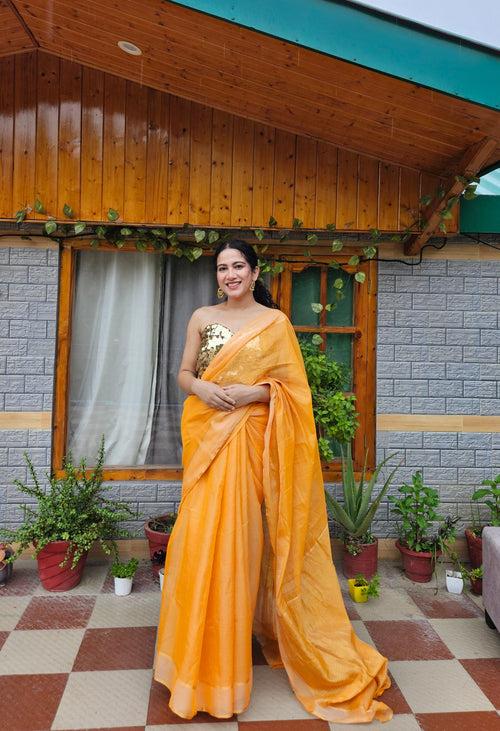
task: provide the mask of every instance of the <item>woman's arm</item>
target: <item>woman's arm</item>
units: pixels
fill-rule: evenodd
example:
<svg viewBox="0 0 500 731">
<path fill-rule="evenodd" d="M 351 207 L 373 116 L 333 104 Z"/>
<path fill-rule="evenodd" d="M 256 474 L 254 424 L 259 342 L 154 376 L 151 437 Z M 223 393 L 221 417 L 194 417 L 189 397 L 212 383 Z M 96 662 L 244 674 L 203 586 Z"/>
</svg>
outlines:
<svg viewBox="0 0 500 731">
<path fill-rule="evenodd" d="M 224 392 L 234 399 L 236 409 L 237 408 L 254 402 L 269 403 L 270 399 L 270 386 L 265 384 L 263 385 L 250 386 L 242 384 L 235 384 L 223 387 Z"/>
<path fill-rule="evenodd" d="M 200 314 L 198 309 L 193 314 L 189 322 L 186 335 L 186 343 L 178 375 L 178 383 L 181 389 L 187 393 L 195 395 L 208 405 L 219 410 L 232 411 L 235 407 L 235 402 L 230 394 L 225 393 L 224 389 L 213 383 L 199 379 L 196 374 L 196 363 L 201 343 L 200 328 Z"/>
</svg>

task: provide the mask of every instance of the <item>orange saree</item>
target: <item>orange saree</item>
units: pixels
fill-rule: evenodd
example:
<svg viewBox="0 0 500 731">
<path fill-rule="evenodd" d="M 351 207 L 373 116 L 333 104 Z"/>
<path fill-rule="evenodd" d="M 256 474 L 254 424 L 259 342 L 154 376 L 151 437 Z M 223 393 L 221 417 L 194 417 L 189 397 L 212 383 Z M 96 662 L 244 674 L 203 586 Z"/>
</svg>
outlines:
<svg viewBox="0 0 500 731">
<path fill-rule="evenodd" d="M 238 332 L 221 349 L 202 376 L 221 385 L 236 383 L 270 384 L 271 404 L 252 404 L 229 413 L 214 410 L 192 395 L 186 401 L 182 421 L 184 476 L 180 511 L 168 548 L 155 665 L 155 678 L 171 690 L 169 705 L 177 715 L 191 719 L 200 709 L 220 718 L 243 712 L 249 702 L 252 682 L 251 634 L 256 633 L 271 666 L 284 665 L 295 694 L 306 710 L 320 718 L 337 723 L 357 723 L 390 720 L 393 711 L 376 699 L 389 685 L 386 659 L 354 634 L 345 609 L 332 560 L 321 471 L 308 385 L 296 336 L 287 318 L 280 311 L 268 310 Z"/>
</svg>

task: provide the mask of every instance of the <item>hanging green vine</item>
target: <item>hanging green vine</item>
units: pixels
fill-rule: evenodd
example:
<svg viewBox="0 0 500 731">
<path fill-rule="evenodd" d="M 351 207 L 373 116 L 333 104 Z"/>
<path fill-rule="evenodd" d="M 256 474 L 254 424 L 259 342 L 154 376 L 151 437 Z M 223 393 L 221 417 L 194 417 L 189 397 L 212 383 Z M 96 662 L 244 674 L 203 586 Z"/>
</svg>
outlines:
<svg viewBox="0 0 500 731">
<path fill-rule="evenodd" d="M 47 219 L 43 224 L 43 235 L 60 244 L 71 238 L 88 238 L 91 248 L 106 244 L 122 249 L 129 241 L 139 251 L 153 250 L 171 253 L 176 256 L 194 262 L 220 242 L 231 239 L 233 232 L 223 228 L 205 228 L 189 226 L 175 227 L 132 225 L 119 226 L 120 212 L 110 207 L 106 215 L 108 222 L 96 224 L 75 219 L 75 215 L 71 206 L 65 202 L 62 209 L 65 223 L 48 213 L 42 201 L 37 198 L 32 206 L 26 205 L 15 213 L 16 222 L 20 228 L 33 210 L 40 215 L 46 215 Z M 254 248 L 259 258 L 260 271 L 276 276 L 284 270 L 284 256 L 274 257 L 265 238 L 270 235 L 279 243 L 283 243 L 300 232 L 304 247 L 304 255 L 313 263 L 325 263 L 314 258 L 314 246 L 327 244 L 333 256 L 342 251 L 344 243 L 339 237 L 334 223 L 327 224 L 323 230 L 304 230 L 302 219 L 293 218 L 291 229 L 283 230 L 277 239 L 275 235 L 279 222 L 271 215 L 267 227 L 251 229 L 256 240 Z M 333 257 L 328 263 L 329 268 L 352 271 L 355 281 L 361 284 L 365 281 L 365 273 L 359 269 L 362 263 L 377 257 L 378 245 L 383 238 L 388 238 L 377 228 L 370 228 L 371 244 L 363 247 L 360 255 L 352 255 L 346 263 L 340 263 Z M 473 177 L 456 176 L 456 180 L 464 186 L 462 193 L 449 198 L 440 213 L 439 231 L 447 233 L 446 222 L 452 218 L 452 210 L 462 196 L 468 200 L 475 197 L 479 178 Z M 389 240 L 404 243 L 417 230 L 422 230 L 428 221 L 417 211 L 414 219 L 401 234 L 391 234 Z M 338 276 L 333 283 L 334 301 L 326 304 L 325 309 L 330 312 L 343 297 L 344 279 Z M 420 197 L 419 205 L 426 208 L 431 202 L 444 198 L 445 188 L 439 187 L 433 195 L 427 194 Z M 312 310 L 318 314 L 323 308 L 322 303 L 311 303 Z M 345 224 L 345 228 L 350 228 L 352 224 Z M 21 238 L 29 239 L 25 234 Z"/>
</svg>

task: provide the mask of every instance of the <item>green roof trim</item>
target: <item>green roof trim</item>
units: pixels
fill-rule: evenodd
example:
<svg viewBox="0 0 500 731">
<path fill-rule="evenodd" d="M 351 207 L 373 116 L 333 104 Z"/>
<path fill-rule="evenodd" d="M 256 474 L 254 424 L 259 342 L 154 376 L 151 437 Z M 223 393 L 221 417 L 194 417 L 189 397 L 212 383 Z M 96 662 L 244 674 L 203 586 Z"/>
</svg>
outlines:
<svg viewBox="0 0 500 731">
<path fill-rule="evenodd" d="M 495 109 L 500 109 L 500 55 L 493 50 L 404 21 L 398 18 L 339 0 L 174 0 L 178 4 L 298 45 L 460 98 Z"/>
<path fill-rule="evenodd" d="M 500 195 L 479 195 L 471 200 L 460 200 L 460 233 L 500 233 Z"/>
</svg>

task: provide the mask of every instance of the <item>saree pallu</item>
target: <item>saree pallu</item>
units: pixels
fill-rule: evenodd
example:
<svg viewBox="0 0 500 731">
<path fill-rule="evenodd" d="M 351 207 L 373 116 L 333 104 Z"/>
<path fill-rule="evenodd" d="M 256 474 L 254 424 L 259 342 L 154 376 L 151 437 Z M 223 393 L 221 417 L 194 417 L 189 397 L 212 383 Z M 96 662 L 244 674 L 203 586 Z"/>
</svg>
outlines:
<svg viewBox="0 0 500 731">
<path fill-rule="evenodd" d="M 200 709 L 220 718 L 243 712 L 249 702 L 252 682 L 251 634 L 254 628 L 270 665 L 284 665 L 296 697 L 311 714 L 336 723 L 358 723 L 390 720 L 393 711 L 376 699 L 389 685 L 386 659 L 355 635 L 346 612 L 332 560 L 322 477 L 308 384 L 296 336 L 287 318 L 280 311 L 268 310 L 238 332 L 219 350 L 202 377 L 222 385 L 237 383 L 270 385 L 270 404 L 253 404 L 227 412 L 214 410 L 192 395 L 186 400 L 182 421 L 184 476 L 179 515 L 168 546 L 155 665 L 155 679 L 171 689 L 169 705 L 178 716 L 191 719 Z"/>
</svg>

